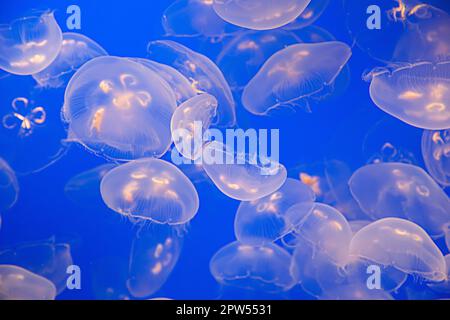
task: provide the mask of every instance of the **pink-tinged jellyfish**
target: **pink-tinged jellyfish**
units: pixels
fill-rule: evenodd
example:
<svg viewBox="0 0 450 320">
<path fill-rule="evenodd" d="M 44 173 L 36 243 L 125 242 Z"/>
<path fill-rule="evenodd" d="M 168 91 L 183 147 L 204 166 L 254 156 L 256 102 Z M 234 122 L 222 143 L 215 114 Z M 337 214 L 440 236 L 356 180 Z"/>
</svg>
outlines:
<svg viewBox="0 0 450 320">
<path fill-rule="evenodd" d="M 171 144 L 170 121 L 173 112 L 177 105 L 175 95 L 167 83 L 156 73 L 139 63 L 123 58 L 107 56 L 94 58 L 83 65 L 71 79 L 66 89 L 63 111 L 63 117 L 69 125 L 69 135 L 68 140 L 78 142 L 94 153 L 109 159 L 120 160 L 130 160 L 149 156 L 160 157 L 167 151 Z"/>
<path fill-rule="evenodd" d="M 174 225 L 188 223 L 196 214 L 199 207 L 199 200 L 197 192 L 195 188 L 187 177 L 176 167 L 170 163 L 162 160 L 151 158 L 144 158 L 127 163 L 111 170 L 103 178 L 101 184 L 101 194 L 104 201 L 109 208 L 122 215 L 160 223 Z"/>
<path fill-rule="evenodd" d="M 350 254 L 351 256 L 363 259 L 386 266 L 391 266 L 405 273 L 416 276 L 427 281 L 438 282 L 444 280 L 446 276 L 446 266 L 444 256 L 436 245 L 428 235 L 421 227 L 414 223 L 404 219 L 394 218 L 385 218 L 376 221 L 361 229 L 353 238 L 350 244 Z"/>
<path fill-rule="evenodd" d="M 446 129 L 450 127 L 450 62 L 446 62 L 434 64 L 426 62 L 398 67 L 391 71 L 387 69 L 377 69 L 369 73 L 365 78 L 371 81 L 370 88 L 370 95 L 372 100 L 380 109 L 393 116 L 413 126 L 425 129 L 434 130 Z"/>
<path fill-rule="evenodd" d="M 422 137 L 422 142 L 421 146 L 422 150 L 422 154 L 426 168 L 430 175 L 441 185 L 446 187 L 450 185 L 450 130 L 433 131 L 425 130 Z"/>
<path fill-rule="evenodd" d="M 446 294 L 450 294 L 450 254 L 448 254 L 443 258 L 445 258 L 446 266 L 447 270 L 446 277 L 442 282 L 438 283 L 429 283 L 427 284 L 432 290 L 437 292 Z"/>
<path fill-rule="evenodd" d="M 0 211 L 2 212 L 9 209 L 17 202 L 19 190 L 19 184 L 16 176 L 14 172 L 6 161 L 0 158 Z"/>
<path fill-rule="evenodd" d="M 30 102 L 27 98 L 23 97 L 16 97 L 11 103 L 12 108 L 11 112 L 4 115 L 2 119 L 2 123 L 4 128 L 10 130 L 17 130 L 19 136 L 24 137 L 31 135 L 36 127 L 44 125 L 46 121 L 46 111 L 44 107 L 39 105 L 37 106 L 31 106 Z"/>
<path fill-rule="evenodd" d="M 288 209 L 295 204 L 305 202 L 311 203 L 315 201 L 315 196 L 312 190 L 307 186 L 298 180 L 288 178 L 282 186 L 275 192 L 263 198 L 257 200 L 241 202 L 236 214 L 234 224 L 234 229 L 237 240 L 244 244 L 255 245 L 260 245 L 276 241 L 294 230 L 302 217 L 287 215 Z"/>
<path fill-rule="evenodd" d="M 326 291 L 320 298 L 322 300 L 394 300 L 394 298 L 387 292 L 381 289 L 377 290 L 372 290 L 368 288 L 366 284 L 345 284 L 347 285 L 337 286 Z"/>
<path fill-rule="evenodd" d="M 450 202 L 448 197 L 445 193 L 427 173 L 419 167 L 402 163 L 380 163 L 365 166 L 359 169 L 354 173 L 349 182 L 350 190 L 363 211 L 374 220 L 389 217 L 406 218 L 418 224 L 426 230 L 431 236 L 439 236 L 444 234 L 445 225 L 450 221 Z"/>
<path fill-rule="evenodd" d="M 229 127 L 236 124 L 235 104 L 230 88 L 221 71 L 209 58 L 190 49 L 176 42 L 167 40 L 149 42 L 147 50 L 151 59 L 175 68 L 190 81 L 193 89 L 198 93 L 209 93 L 218 100 L 217 119 L 214 124 L 225 127 Z"/>
<path fill-rule="evenodd" d="M 292 22 L 284 26 L 283 29 L 288 30 L 297 30 L 303 28 L 312 24 L 319 18 L 328 6 L 330 0 L 311 0 L 309 4 L 301 14 Z"/>
<path fill-rule="evenodd" d="M 291 255 L 286 251 L 277 245 L 270 243 L 260 246 L 253 246 L 242 244 L 238 242 L 233 242 L 221 248 L 212 258 L 210 262 L 210 270 L 213 276 L 220 284 L 252 290 L 268 292 L 280 292 L 289 290 L 295 285 L 295 281 L 290 274 L 289 270 L 291 259 Z"/>
<path fill-rule="evenodd" d="M 63 34 L 62 46 L 56 59 L 46 68 L 38 73 L 33 74 L 33 77 L 41 87 L 61 88 L 67 85 L 71 77 L 83 64 L 92 59 L 99 56 L 106 56 L 108 54 L 101 46 L 91 39 L 81 34 L 68 32 Z"/>
<path fill-rule="evenodd" d="M 0 300 L 54 300 L 56 295 L 56 289 L 53 283 L 45 278 L 20 267 L 12 265 L 0 265 Z"/>
<path fill-rule="evenodd" d="M 275 29 L 283 26 L 295 20 L 305 9 L 309 4 L 311 0 L 277 0 L 276 2 L 269 0 L 213 0 L 213 7 L 216 12 L 221 18 L 230 23 L 245 28 L 257 30 L 262 30 Z"/>
<path fill-rule="evenodd" d="M 43 12 L 41 14 L 18 19 L 7 25 L 0 26 L 0 68 L 8 72 L 19 75 L 30 75 L 41 71 L 50 65 L 57 56 L 60 50 L 62 43 L 62 32 L 55 19 L 53 12 Z"/>
<path fill-rule="evenodd" d="M 289 46 L 279 51 L 269 58 L 260 70 L 245 88 L 242 97 L 242 104 L 249 112 L 259 115 L 268 114 L 271 110 L 283 107 L 299 107 L 304 110 L 309 110 L 309 100 L 323 98 L 351 56 L 351 50 L 349 46 L 341 42 L 333 41 L 329 42 L 308 44 L 304 43 Z"/>
</svg>

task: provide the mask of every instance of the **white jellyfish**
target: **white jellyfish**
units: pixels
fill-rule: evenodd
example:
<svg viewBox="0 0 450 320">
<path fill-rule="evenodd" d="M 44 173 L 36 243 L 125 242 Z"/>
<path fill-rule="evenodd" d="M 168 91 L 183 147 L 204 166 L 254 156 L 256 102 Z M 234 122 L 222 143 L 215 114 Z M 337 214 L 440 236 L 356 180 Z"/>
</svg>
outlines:
<svg viewBox="0 0 450 320">
<path fill-rule="evenodd" d="M 450 186 L 450 130 L 433 131 L 425 130 L 422 137 L 422 142 L 421 146 L 422 150 L 422 154 L 426 168 L 430 175 L 440 184 L 445 187 Z"/>
<path fill-rule="evenodd" d="M 16 176 L 14 172 L 10 167 L 6 161 L 0 158 L 0 213 L 12 207 L 16 202 L 18 197 L 19 187 L 18 181 Z"/>
</svg>

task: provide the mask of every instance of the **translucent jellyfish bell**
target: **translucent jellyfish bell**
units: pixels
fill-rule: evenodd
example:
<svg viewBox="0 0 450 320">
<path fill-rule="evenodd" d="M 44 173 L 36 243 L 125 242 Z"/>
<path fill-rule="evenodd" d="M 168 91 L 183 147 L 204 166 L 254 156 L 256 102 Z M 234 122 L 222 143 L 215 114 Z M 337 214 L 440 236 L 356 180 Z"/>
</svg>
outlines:
<svg viewBox="0 0 450 320">
<path fill-rule="evenodd" d="M 7 210 L 13 206 L 16 202 L 18 197 L 19 189 L 19 184 L 16 176 L 14 172 L 10 167 L 6 161 L 0 158 L 0 212 Z"/>
<path fill-rule="evenodd" d="M 210 270 L 216 281 L 224 285 L 267 292 L 277 292 L 286 291 L 293 287 L 295 283 L 289 272 L 291 258 L 290 254 L 280 247 L 274 244 L 270 243 L 263 246 L 253 246 L 242 244 L 238 242 L 233 242 L 220 249 L 212 258 L 210 262 Z"/>
<path fill-rule="evenodd" d="M 144 158 L 127 163 L 116 168 L 108 172 L 104 177 L 101 183 L 101 194 L 104 201 L 109 208 L 123 215 L 170 225 L 183 224 L 191 220 L 197 213 L 199 206 L 199 201 L 197 191 L 188 178 L 175 166 L 165 161 L 151 158 Z"/>
<path fill-rule="evenodd" d="M 428 172 L 437 182 L 443 186 L 450 186 L 450 130 L 433 131 L 425 130 L 422 137 L 422 155 Z"/>
<path fill-rule="evenodd" d="M 167 151 L 171 143 L 170 124 L 171 116 L 177 105 L 173 91 L 165 81 L 156 73 L 139 63 L 123 58 L 107 56 L 95 58 L 84 64 L 71 79 L 66 89 L 63 115 L 69 126 L 69 140 L 79 142 L 89 150 L 106 158 L 118 160 L 130 160 L 150 156 L 160 157 Z"/>
<path fill-rule="evenodd" d="M 305 110 L 309 109 L 309 98 L 318 99 L 326 94 L 325 90 L 331 86 L 351 56 L 351 48 L 341 42 L 332 41 L 328 42 L 308 44 L 304 43 L 293 45 L 281 50 L 268 59 L 261 69 L 245 88 L 242 97 L 242 104 L 249 112 L 259 115 L 265 115 L 273 109 L 284 107 L 300 107 Z"/>
</svg>

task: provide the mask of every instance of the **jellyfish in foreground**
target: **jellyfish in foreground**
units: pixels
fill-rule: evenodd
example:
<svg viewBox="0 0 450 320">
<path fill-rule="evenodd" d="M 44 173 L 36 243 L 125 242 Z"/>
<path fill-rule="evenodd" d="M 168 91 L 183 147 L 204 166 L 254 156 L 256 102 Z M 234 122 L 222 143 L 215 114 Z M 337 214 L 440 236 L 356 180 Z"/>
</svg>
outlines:
<svg viewBox="0 0 450 320">
<path fill-rule="evenodd" d="M 152 158 L 145 158 L 143 159 L 135 160 L 111 170 L 103 177 L 100 188 L 102 197 L 107 206 L 114 211 L 120 214 L 145 220 L 149 220 L 162 224 L 174 225 L 188 223 L 196 214 L 199 207 L 199 200 L 197 192 L 195 188 L 187 177 L 175 166 L 165 161 Z"/>
<path fill-rule="evenodd" d="M 439 184 L 446 187 L 450 185 L 450 129 L 446 129 L 448 130 L 434 131 L 425 130 L 422 137 L 422 142 L 421 146 L 422 150 L 422 155 L 428 172 Z"/>
<path fill-rule="evenodd" d="M 63 117 L 69 125 L 69 135 L 68 140 L 78 142 L 94 153 L 109 159 L 120 160 L 130 160 L 149 156 L 160 157 L 167 151 L 171 143 L 170 124 L 171 116 L 177 105 L 173 91 L 165 81 L 156 73 L 139 63 L 123 58 L 107 56 L 95 58 L 84 64 L 71 79 L 66 89 L 63 111 Z"/>
<path fill-rule="evenodd" d="M 12 265 L 0 265 L 0 300 L 54 300 L 56 295 L 56 289 L 53 283 L 45 278 L 20 267 Z"/>
<path fill-rule="evenodd" d="M 351 48 L 342 42 L 332 41 L 328 42 L 307 44 L 305 43 L 293 45 L 279 51 L 269 58 L 260 70 L 245 88 L 242 97 L 242 104 L 249 112 L 259 115 L 265 115 L 273 109 L 284 107 L 299 107 L 304 110 L 309 110 L 309 99 L 319 99 L 324 97 L 336 78 L 344 67 L 351 56 Z"/>
<path fill-rule="evenodd" d="M 221 18 L 230 23 L 245 28 L 257 30 L 262 30 L 275 29 L 285 25 L 295 20 L 305 9 L 309 4 L 311 0 L 277 0 L 276 2 L 269 0 L 213 0 L 213 7 L 216 12 Z"/>
<path fill-rule="evenodd" d="M 49 66 L 57 56 L 60 50 L 62 43 L 62 33 L 54 17 L 53 12 L 43 12 L 41 14 L 18 19 L 7 25 L 0 26 L 0 68 L 10 73 L 21 75 L 29 75 L 37 73 Z"/>
<path fill-rule="evenodd" d="M 0 158 L 0 211 L 2 212 L 12 207 L 16 202 L 18 197 L 19 189 L 19 184 L 16 176 L 14 172 L 10 167 L 6 161 Z"/>
<path fill-rule="evenodd" d="M 278 292 L 287 291 L 296 284 L 289 272 L 291 257 L 289 253 L 280 247 L 272 243 L 268 243 L 262 246 L 253 246 L 242 244 L 238 242 L 233 242 L 221 248 L 212 258 L 210 262 L 210 270 L 216 281 L 224 285 L 237 287 L 245 289 L 267 292 Z"/>
<path fill-rule="evenodd" d="M 288 30 L 297 30 L 303 28 L 312 24 L 318 19 L 329 5 L 330 0 L 311 0 L 310 2 L 303 12 L 292 22 L 284 26 L 283 29 Z"/>
<path fill-rule="evenodd" d="M 450 62 L 434 63 L 423 62 L 404 66 L 395 67 L 393 71 L 386 69 L 376 69 L 369 73 L 365 78 L 371 81 L 370 88 L 370 95 L 373 102 L 383 111 L 413 126 L 424 129 L 434 130 L 438 130 L 450 128 Z"/>
<path fill-rule="evenodd" d="M 362 259 L 386 266 L 391 266 L 405 273 L 416 276 L 427 281 L 438 282 L 444 280 L 446 276 L 446 266 L 444 256 L 436 245 L 424 230 L 416 224 L 407 220 L 396 218 L 385 218 L 376 221 L 363 228 L 355 234 L 350 244 L 350 255 Z"/>
<path fill-rule="evenodd" d="M 349 184 L 351 192 L 363 211 L 372 218 L 376 220 L 387 217 L 391 217 L 406 218 L 418 224 L 426 230 L 431 236 L 440 236 L 444 234 L 445 225 L 450 221 L 450 202 L 448 197 L 445 193 L 427 173 L 419 167 L 402 163 L 380 163 L 365 166 L 357 170 L 350 179 Z"/>
<path fill-rule="evenodd" d="M 63 38 L 61 48 L 57 57 L 48 67 L 38 73 L 33 74 L 33 77 L 40 86 L 44 87 L 59 88 L 67 85 L 72 75 L 86 62 L 98 56 L 106 56 L 108 54 L 101 46 L 91 39 L 81 34 L 68 32 L 62 34 Z"/>
</svg>

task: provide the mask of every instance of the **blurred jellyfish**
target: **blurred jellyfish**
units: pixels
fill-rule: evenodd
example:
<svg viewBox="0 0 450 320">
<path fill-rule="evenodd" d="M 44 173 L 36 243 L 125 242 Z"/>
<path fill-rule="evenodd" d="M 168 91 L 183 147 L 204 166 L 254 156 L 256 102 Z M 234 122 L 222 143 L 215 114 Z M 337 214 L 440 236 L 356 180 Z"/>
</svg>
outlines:
<svg viewBox="0 0 450 320">
<path fill-rule="evenodd" d="M 234 224 L 235 235 L 237 240 L 244 244 L 255 245 L 260 245 L 275 241 L 293 231 L 302 217 L 292 216 L 287 215 L 288 209 L 295 204 L 305 202 L 311 203 L 315 201 L 315 196 L 313 192 L 309 187 L 297 180 L 288 178 L 282 186 L 275 192 L 263 198 L 248 202 L 241 202 L 236 214 Z"/>
<path fill-rule="evenodd" d="M 68 32 L 63 34 L 62 46 L 56 59 L 46 68 L 40 72 L 32 75 L 33 77 L 40 86 L 44 87 L 59 88 L 67 85 L 72 75 L 86 62 L 96 57 L 109 55 L 101 46 L 91 39 L 81 34 Z"/>
<path fill-rule="evenodd" d="M 218 100 L 217 119 L 214 124 L 226 127 L 234 126 L 236 124 L 235 103 L 229 86 L 220 70 L 209 58 L 190 49 L 176 42 L 167 40 L 156 41 L 150 42 L 147 49 L 151 59 L 170 66 L 176 69 L 190 81 L 193 89 L 198 93 L 209 93 Z"/>
<path fill-rule="evenodd" d="M 288 30 L 297 30 L 303 28 L 312 24 L 319 18 L 328 6 L 330 0 L 311 0 L 310 2 L 303 12 L 292 22 L 284 26 L 283 29 Z"/>
<path fill-rule="evenodd" d="M 422 146 L 421 144 L 423 158 L 428 172 L 438 183 L 445 187 L 450 186 L 450 130 L 432 131 L 425 130 L 422 137 Z"/>
<path fill-rule="evenodd" d="M 62 43 L 62 33 L 54 17 L 53 12 L 41 12 L 33 16 L 25 17 L 15 20 L 11 24 L 0 26 L 0 68 L 8 72 L 19 75 L 29 75 L 37 73 L 49 66 L 57 56 L 60 50 Z"/>
<path fill-rule="evenodd" d="M 320 298 L 322 300 L 394 300 L 394 298 L 387 292 L 383 290 L 372 290 L 368 288 L 365 284 L 346 284 L 348 285 L 337 286 L 325 292 Z"/>
<path fill-rule="evenodd" d="M 289 272 L 291 257 L 289 253 L 280 247 L 272 243 L 268 243 L 263 246 L 253 246 L 242 244 L 238 242 L 233 242 L 221 248 L 212 258 L 210 262 L 210 270 L 216 281 L 224 285 L 266 292 L 277 292 L 286 291 L 293 287 L 295 283 Z"/>
<path fill-rule="evenodd" d="M 407 218 L 423 227 L 428 232 L 433 236 L 439 236 L 444 234 L 445 225 L 450 221 L 450 202 L 448 197 L 445 193 L 424 170 L 419 167 L 402 163 L 381 163 L 375 164 L 367 165 L 359 169 L 354 173 L 349 182 L 350 190 L 363 211 L 373 219 L 377 219 L 389 217 Z"/>
<path fill-rule="evenodd" d="M 305 9 L 309 4 L 311 0 L 277 0 L 276 2 L 268 0 L 213 0 L 213 7 L 217 14 L 223 19 L 228 22 L 241 27 L 257 30 L 262 30 L 275 29 L 285 25 L 295 20 Z"/>
<path fill-rule="evenodd" d="M 176 107 L 176 101 L 172 90 L 166 82 L 157 74 L 148 68 L 138 63 L 125 58 L 106 56 L 95 58 L 84 64 L 71 79 L 66 89 L 63 111 L 63 117 L 69 125 L 69 141 L 79 142 L 89 150 L 108 159 L 123 160 L 130 160 L 150 156 L 160 157 L 167 151 L 171 143 L 170 122 L 172 114 Z"/>
<path fill-rule="evenodd" d="M 129 162 L 109 171 L 104 177 L 101 183 L 101 194 L 104 201 L 109 208 L 123 215 L 164 224 L 174 225 L 188 223 L 196 214 L 199 207 L 199 200 L 197 192 L 195 188 L 190 181 L 178 168 L 171 164 L 162 160 L 150 158 L 146 158 Z"/>
<path fill-rule="evenodd" d="M 4 212 L 4 211 L 9 209 L 17 202 L 19 190 L 19 184 L 16 176 L 14 172 L 10 167 L 6 161 L 0 158 L 0 212 Z"/>
<path fill-rule="evenodd" d="M 345 43 L 333 41 L 329 42 L 308 44 L 304 43 L 290 46 L 274 54 L 264 65 L 257 74 L 248 84 L 245 88 L 242 97 L 242 104 L 249 112 L 259 115 L 266 115 L 273 109 L 284 107 L 299 107 L 304 110 L 310 110 L 308 99 L 319 99 L 326 96 L 326 91 L 330 89 L 334 81 L 344 67 L 351 55 L 351 50 Z"/>
<path fill-rule="evenodd" d="M 0 265 L 0 300 L 54 300 L 56 295 L 56 289 L 54 284 L 45 278 L 20 267 L 12 265 Z"/>
</svg>

